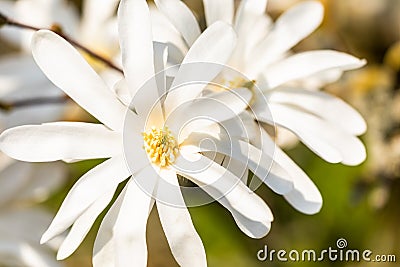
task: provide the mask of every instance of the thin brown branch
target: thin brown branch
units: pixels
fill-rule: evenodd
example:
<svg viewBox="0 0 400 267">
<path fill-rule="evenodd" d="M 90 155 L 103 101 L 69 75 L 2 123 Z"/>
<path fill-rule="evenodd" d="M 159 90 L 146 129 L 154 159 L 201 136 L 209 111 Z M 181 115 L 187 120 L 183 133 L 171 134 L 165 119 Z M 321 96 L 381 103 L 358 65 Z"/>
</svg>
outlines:
<svg viewBox="0 0 400 267">
<path fill-rule="evenodd" d="M 20 100 L 12 102 L 8 102 L 0 101 L 0 110 L 6 111 L 7 112 L 11 111 L 16 108 L 27 107 L 49 104 L 60 104 L 64 103 L 69 100 L 69 97 L 66 95 L 58 97 L 45 97 L 28 99 Z"/>
<path fill-rule="evenodd" d="M 50 28 L 48 29 L 55 32 L 63 38 L 74 46 L 78 48 L 92 57 L 97 60 L 102 62 L 109 67 L 123 74 L 123 70 L 117 66 L 112 62 L 108 59 L 102 56 L 91 50 L 83 45 L 82 45 L 62 32 L 61 27 L 55 24 Z M 41 30 L 41 28 L 39 28 L 29 25 L 12 20 L 9 18 L 0 13 L 0 26 L 3 25 L 7 25 L 25 29 L 27 29 L 35 31 Z"/>
</svg>

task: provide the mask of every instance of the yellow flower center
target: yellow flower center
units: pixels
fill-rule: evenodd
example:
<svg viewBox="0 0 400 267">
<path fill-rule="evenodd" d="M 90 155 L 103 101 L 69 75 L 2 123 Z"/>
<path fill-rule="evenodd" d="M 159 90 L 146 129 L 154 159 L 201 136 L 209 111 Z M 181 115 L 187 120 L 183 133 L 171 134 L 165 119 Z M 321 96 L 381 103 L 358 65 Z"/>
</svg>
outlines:
<svg viewBox="0 0 400 267">
<path fill-rule="evenodd" d="M 147 131 L 142 133 L 144 141 L 144 148 L 150 159 L 154 163 L 158 164 L 162 167 L 168 166 L 169 164 L 173 164 L 179 152 L 177 142 L 173 135 L 172 135 L 170 130 L 166 127 L 158 129 L 156 127 L 152 127 L 151 129 Z"/>
</svg>

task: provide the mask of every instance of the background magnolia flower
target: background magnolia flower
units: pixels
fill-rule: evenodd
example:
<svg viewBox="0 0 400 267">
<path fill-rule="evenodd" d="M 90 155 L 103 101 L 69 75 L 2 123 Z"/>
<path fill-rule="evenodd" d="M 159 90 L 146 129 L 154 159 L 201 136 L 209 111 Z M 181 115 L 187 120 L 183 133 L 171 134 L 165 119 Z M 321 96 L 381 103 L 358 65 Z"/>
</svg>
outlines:
<svg viewBox="0 0 400 267">
<path fill-rule="evenodd" d="M 44 208 L 38 207 L 38 203 L 47 200 L 53 192 L 60 189 L 64 184 L 66 176 L 66 169 L 61 163 L 53 164 L 30 164 L 16 161 L 1 153 L 0 155 L 0 266 L 30 266 L 34 267 L 45 266 L 61 266 L 61 263 L 54 260 L 54 252 L 59 246 L 56 241 L 44 246 L 39 246 L 40 236 L 51 221 L 52 214 Z M 42 105 L 34 105 L 16 108 L 6 111 L 0 110 L 0 132 L 12 127 L 30 123 L 41 123 L 46 121 L 50 122 L 61 118 L 63 111 L 62 105 L 54 103 L 47 103 Z M 12 103 L 38 97 L 52 97 L 60 94 L 55 91 L 49 90 L 45 87 L 42 92 L 36 88 L 8 86 L 15 83 L 19 74 L 15 68 L 14 72 L 2 72 L 1 77 L 8 76 L 7 80 L 1 79 L 0 100 L 5 103 Z M 7 61 L 7 68 L 13 68 L 22 62 Z M 26 62 L 22 69 L 18 70 L 22 72 L 34 66 Z"/>
<path fill-rule="evenodd" d="M 89 0 L 85 1 L 81 18 L 79 17 L 78 10 L 72 5 L 63 0 L 20 0 L 16 1 L 0 0 L 0 11 L 5 15 L 19 22 L 38 27 L 46 28 L 55 27 L 60 27 L 64 33 L 77 39 L 82 44 L 102 55 L 110 59 L 117 55 L 118 44 L 115 32 L 116 31 L 114 13 L 118 0 L 107 0 L 101 1 Z M 50 83 L 37 66 L 33 60 L 30 50 L 31 37 L 34 31 L 28 30 L 22 30 L 18 28 L 3 26 L 0 32 L 0 36 L 21 50 L 19 52 L 15 52 L 0 58 L 0 81 L 2 85 L 2 91 L 7 91 L 19 90 L 18 94 L 27 97 L 57 97 L 63 94 L 61 91 Z M 120 77 L 112 70 L 106 69 L 92 59 L 91 63 L 96 65 L 98 71 L 103 71 L 106 78 L 109 77 L 111 84 L 115 80 L 114 76 Z"/>
<path fill-rule="evenodd" d="M 55 189 L 59 189 L 65 177 L 63 172 L 59 170 L 63 167 L 58 164 L 51 165 L 43 164 L 35 165 L 11 160 L 1 153 L 0 183 L 0 265 L 5 266 L 23 266 L 36 267 L 43 266 L 47 267 L 62 266 L 62 264 L 54 259 L 54 251 L 58 248 L 60 240 L 54 240 L 45 246 L 40 246 L 39 243 L 40 238 L 47 225 L 51 222 L 52 214 L 44 209 L 34 205 L 45 200 L 46 200 Z"/>
<path fill-rule="evenodd" d="M 331 50 L 320 50 L 303 52 L 292 55 L 289 50 L 319 26 L 323 16 L 323 6 L 317 1 L 305 1 L 296 5 L 280 16 L 274 24 L 265 13 L 267 1 L 254 0 L 242 1 L 234 13 L 234 1 L 213 1 L 203 0 L 207 25 L 219 20 L 231 23 L 238 35 L 238 43 L 228 65 L 242 72 L 249 78 L 245 81 L 241 78 L 222 74 L 215 80 L 225 82 L 229 89 L 244 85 L 253 79 L 252 87 L 257 86 L 259 90 L 253 90 L 253 99 L 249 106 L 257 121 L 284 128 L 292 132 L 315 153 L 328 162 L 355 165 L 359 164 L 366 158 L 365 147 L 356 137 L 366 131 L 366 123 L 358 112 L 341 100 L 328 94 L 309 90 L 300 86 L 308 80 L 317 81 L 312 84 L 321 84 L 338 79 L 343 71 L 362 67 L 365 62 L 349 55 Z M 289 171 L 295 183 L 294 191 L 284 197 L 296 208 L 304 213 L 314 213 L 320 210 L 322 199 L 316 187 L 302 170 L 277 147 L 279 155 L 274 161 Z M 174 26 L 175 31 L 167 31 L 172 34 L 178 31 L 189 47 L 201 31 L 195 17 L 184 3 L 178 0 L 155 0 L 157 5 Z M 272 142 L 265 131 L 261 130 L 264 142 L 268 144 Z M 176 36 L 171 36 L 170 41 L 176 40 Z M 250 140 L 253 144 L 257 145 L 257 140 Z M 266 152 L 265 147 L 258 146 Z M 255 128 L 250 126 L 249 131 Z"/>
<path fill-rule="evenodd" d="M 206 97 L 198 98 L 205 86 L 216 77 L 231 54 L 237 38 L 230 26 L 222 22 L 214 23 L 193 43 L 169 88 L 164 77 L 148 80 L 158 71 L 164 69 L 167 52 L 165 44 L 153 43 L 148 5 L 143 1 L 121 1 L 118 16 L 119 31 L 125 79 L 116 84 L 114 95 L 100 78 L 71 46 L 56 34 L 46 30 L 40 31 L 34 35 L 32 47 L 35 60 L 50 80 L 103 124 L 96 124 L 73 122 L 61 122 L 17 127 L 6 131 L 0 136 L 0 146 L 3 151 L 14 158 L 25 161 L 37 162 L 81 160 L 99 158 L 110 158 L 83 175 L 70 191 L 49 228 L 41 239 L 46 242 L 71 228 L 58 253 L 58 259 L 65 259 L 79 246 L 95 220 L 110 202 L 119 184 L 130 177 L 122 192 L 103 220 L 95 242 L 93 263 L 97 266 L 117 266 L 146 265 L 147 257 L 145 233 L 147 218 L 154 204 L 156 204 L 162 225 L 174 257 L 181 266 L 206 266 L 205 252 L 201 240 L 194 228 L 178 184 L 177 173 L 194 182 L 229 210 L 241 230 L 251 237 L 260 238 L 268 233 L 273 217 L 267 205 L 232 173 L 199 153 L 201 149 L 194 141 L 199 141 L 193 133 L 204 127 L 204 122 L 191 122 L 193 118 L 206 117 L 213 122 L 223 122 L 236 116 L 246 108 L 252 94 L 244 88 L 212 94 Z M 271 157 L 246 143 L 242 143 L 250 152 L 241 151 L 240 159 L 250 161 L 250 169 L 275 191 L 284 194 L 293 189 L 293 183 L 284 170 L 276 166 L 270 170 L 268 166 L 259 166 L 258 158 L 271 162 Z M 134 112 L 124 106 L 125 101 L 133 104 Z M 200 71 L 190 64 L 200 62 Z M 230 112 L 221 112 L 221 107 L 228 107 Z M 214 63 L 213 67 L 201 64 Z M 166 202 L 165 198 L 172 199 L 172 203 Z"/>
</svg>

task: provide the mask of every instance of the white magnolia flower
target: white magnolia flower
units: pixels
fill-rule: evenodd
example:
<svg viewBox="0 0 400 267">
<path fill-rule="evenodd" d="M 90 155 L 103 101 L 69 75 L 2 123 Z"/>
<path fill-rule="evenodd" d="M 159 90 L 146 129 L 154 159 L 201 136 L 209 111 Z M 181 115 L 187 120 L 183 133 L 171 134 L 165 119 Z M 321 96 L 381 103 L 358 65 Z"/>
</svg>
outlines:
<svg viewBox="0 0 400 267">
<path fill-rule="evenodd" d="M 235 32 L 226 23 L 218 22 L 212 25 L 194 41 L 169 89 L 165 89 L 165 77 L 149 80 L 157 72 L 164 69 L 167 54 L 166 45 L 155 43 L 153 47 L 149 11 L 145 0 L 121 0 L 118 13 L 119 33 L 125 79 L 117 83 L 113 93 L 96 73 L 73 47 L 54 33 L 46 30 L 40 31 L 34 35 L 32 46 L 34 58 L 48 78 L 81 106 L 102 123 L 62 122 L 22 126 L 7 130 L 0 137 L 0 149 L 18 161 L 43 162 L 62 160 L 81 160 L 99 158 L 110 158 L 83 175 L 69 192 L 52 223 L 41 239 L 44 243 L 71 228 L 58 253 L 58 259 L 65 259 L 79 246 L 95 220 L 110 202 L 119 184 L 128 179 L 124 189 L 103 220 L 95 242 L 93 262 L 95 266 L 145 266 L 147 261 L 146 238 L 146 222 L 152 207 L 156 204 L 161 223 L 175 259 L 182 266 L 206 266 L 206 257 L 202 243 L 193 225 L 178 184 L 177 174 L 184 176 L 198 185 L 229 210 L 241 230 L 251 237 L 262 237 L 268 233 L 273 217 L 267 205 L 233 174 L 200 153 L 195 132 L 206 126 L 205 121 L 191 122 L 191 118 L 206 117 L 216 122 L 222 122 L 235 116 L 244 110 L 251 96 L 251 92 L 244 88 L 215 93 L 206 97 L 199 97 L 207 83 L 213 79 L 222 69 L 221 65 L 202 65 L 201 72 L 193 72 L 190 62 L 208 62 L 223 64 L 229 59 L 236 42 Z M 283 194 L 292 190 L 293 184 L 284 170 L 277 166 L 270 171 L 269 167 L 258 166 L 259 159 L 271 161 L 269 156 L 244 141 L 241 159 L 250 162 L 250 168 L 276 192 Z M 222 106 L 230 107 L 230 112 L 220 112 Z M 133 111 L 123 103 L 133 103 Z M 246 154 L 246 150 L 252 152 L 249 160 Z M 172 206 L 164 199 L 172 199 Z"/>
<path fill-rule="evenodd" d="M 10 159 L 1 153 L 0 179 L 0 266 L 9 266 L 50 267 L 61 266 L 61 264 L 54 259 L 54 252 L 57 248 L 57 243 L 53 242 L 46 246 L 40 246 L 39 241 L 43 232 L 51 221 L 52 215 L 44 209 L 34 206 L 34 204 L 47 199 L 51 192 L 60 187 L 64 178 L 63 172 L 59 170 L 63 167 L 58 164 L 47 166 L 40 164 L 35 165 L 16 161 Z"/>
<path fill-rule="evenodd" d="M 304 1 L 296 5 L 280 16 L 274 24 L 265 13 L 267 0 L 242 0 L 235 12 L 233 0 L 216 1 L 210 0 L 203 0 L 207 25 L 221 20 L 232 24 L 238 36 L 238 43 L 228 65 L 243 73 L 248 79 L 223 75 L 216 79 L 231 88 L 240 87 L 253 80 L 253 85 L 248 86 L 253 92 L 250 115 L 257 121 L 288 130 L 293 133 L 314 152 L 328 162 L 352 165 L 360 164 L 366 157 L 365 147 L 357 137 L 366 131 L 365 121 L 358 112 L 341 100 L 326 93 L 309 90 L 300 85 L 308 84 L 319 85 L 339 78 L 342 72 L 363 66 L 365 62 L 347 54 L 330 50 L 318 50 L 292 54 L 289 50 L 318 27 L 323 19 L 323 6 L 317 1 Z M 322 198 L 317 188 L 308 177 L 280 148 L 276 147 L 274 161 L 285 168 L 294 179 L 294 190 L 284 196 L 294 207 L 303 212 L 311 214 L 319 211 L 322 204 Z M 191 10 L 181 0 L 156 0 L 157 7 L 169 20 L 173 27 L 167 31 L 170 35 L 169 42 L 178 49 L 182 44 L 173 44 L 178 32 L 185 42 L 186 48 L 180 50 L 182 55 L 202 31 Z M 261 146 L 255 138 L 249 141 L 264 150 L 269 149 L 273 142 L 265 130 L 261 129 L 261 133 L 254 133 L 268 146 Z M 249 121 L 249 131 L 258 126 Z M 158 38 L 168 39 L 168 37 L 162 36 Z M 255 90 L 254 85 L 259 91 Z"/>
</svg>

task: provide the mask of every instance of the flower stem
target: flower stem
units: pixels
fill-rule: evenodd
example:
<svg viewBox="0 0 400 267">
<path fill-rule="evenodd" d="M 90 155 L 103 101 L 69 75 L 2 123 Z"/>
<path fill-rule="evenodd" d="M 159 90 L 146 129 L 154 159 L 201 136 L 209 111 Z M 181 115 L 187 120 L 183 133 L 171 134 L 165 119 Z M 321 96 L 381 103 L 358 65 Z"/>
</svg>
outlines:
<svg viewBox="0 0 400 267">
<path fill-rule="evenodd" d="M 55 32 L 63 38 L 74 46 L 78 48 L 92 57 L 97 60 L 102 62 L 109 67 L 123 74 L 123 70 L 106 58 L 98 54 L 86 47 L 71 38 L 67 35 L 62 32 L 61 27 L 58 27 L 60 26 L 55 24 L 48 30 L 51 30 Z M 0 13 L 0 26 L 7 25 L 17 27 L 19 28 L 32 30 L 37 31 L 42 29 L 29 25 L 12 20 L 4 15 L 5 14 Z"/>
</svg>

